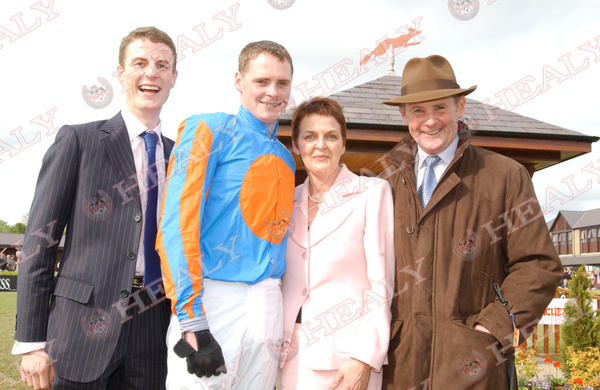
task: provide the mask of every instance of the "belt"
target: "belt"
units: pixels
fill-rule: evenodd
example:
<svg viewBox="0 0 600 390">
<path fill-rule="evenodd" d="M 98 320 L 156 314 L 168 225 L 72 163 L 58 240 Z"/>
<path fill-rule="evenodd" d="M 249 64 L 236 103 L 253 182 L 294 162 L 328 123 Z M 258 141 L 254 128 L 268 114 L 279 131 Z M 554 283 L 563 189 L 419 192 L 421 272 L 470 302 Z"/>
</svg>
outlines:
<svg viewBox="0 0 600 390">
<path fill-rule="evenodd" d="M 134 288 L 143 288 L 144 286 L 144 277 L 142 276 L 134 276 L 132 284 L 133 289 Z"/>
</svg>

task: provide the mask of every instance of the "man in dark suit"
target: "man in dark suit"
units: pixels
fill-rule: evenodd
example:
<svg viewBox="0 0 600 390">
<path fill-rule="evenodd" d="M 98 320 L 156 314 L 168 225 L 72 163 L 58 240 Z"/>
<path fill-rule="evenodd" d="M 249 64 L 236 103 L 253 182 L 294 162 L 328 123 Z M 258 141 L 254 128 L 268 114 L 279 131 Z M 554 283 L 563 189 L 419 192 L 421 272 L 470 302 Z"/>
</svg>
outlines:
<svg viewBox="0 0 600 390">
<path fill-rule="evenodd" d="M 33 388 L 76 389 L 161 389 L 165 387 L 167 353 L 165 339 L 170 315 L 160 276 L 160 264 L 154 248 L 157 224 L 166 167 L 174 141 L 161 136 L 160 111 L 176 81 L 176 47 L 167 34 L 153 27 L 134 29 L 120 44 L 118 73 L 125 90 L 126 109 L 109 120 L 62 127 L 44 158 L 38 180 L 23 247 L 23 256 L 18 275 L 17 324 L 13 353 L 22 353 L 22 380 Z M 66 237 L 64 251 L 58 273 L 54 277 L 57 248 L 66 225 Z"/>
</svg>

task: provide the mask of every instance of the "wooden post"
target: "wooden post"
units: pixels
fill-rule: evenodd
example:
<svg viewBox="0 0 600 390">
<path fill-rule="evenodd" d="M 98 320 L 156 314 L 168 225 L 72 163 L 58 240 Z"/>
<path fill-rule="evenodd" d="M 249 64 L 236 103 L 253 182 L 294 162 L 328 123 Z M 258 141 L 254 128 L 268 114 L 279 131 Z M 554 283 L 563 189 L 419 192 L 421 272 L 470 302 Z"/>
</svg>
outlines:
<svg viewBox="0 0 600 390">
<path fill-rule="evenodd" d="M 556 354 L 560 354 L 560 325 L 555 325 L 555 352 Z"/>
<path fill-rule="evenodd" d="M 543 344 L 544 342 L 543 353 L 545 354 L 549 354 L 549 337 L 550 337 L 549 333 L 549 329 L 550 325 L 543 325 L 543 338 L 544 336 Z"/>
</svg>

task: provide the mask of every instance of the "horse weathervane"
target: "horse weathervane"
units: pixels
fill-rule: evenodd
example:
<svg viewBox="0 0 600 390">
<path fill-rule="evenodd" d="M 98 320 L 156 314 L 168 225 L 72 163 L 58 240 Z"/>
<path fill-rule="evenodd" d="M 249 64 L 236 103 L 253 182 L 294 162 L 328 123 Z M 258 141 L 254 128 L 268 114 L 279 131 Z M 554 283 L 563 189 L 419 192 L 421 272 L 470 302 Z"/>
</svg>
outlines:
<svg viewBox="0 0 600 390">
<path fill-rule="evenodd" d="M 364 65 L 368 62 L 374 57 L 382 56 L 388 51 L 391 46 L 393 55 L 393 49 L 401 48 L 402 47 L 406 49 L 407 46 L 411 46 L 415 45 L 420 44 L 420 41 L 416 42 L 408 42 L 416 36 L 422 32 L 410 27 L 408 29 L 408 34 L 401 35 L 395 38 L 388 38 L 379 43 L 375 49 L 370 53 L 364 56 L 362 60 L 360 61 L 360 65 Z"/>
</svg>

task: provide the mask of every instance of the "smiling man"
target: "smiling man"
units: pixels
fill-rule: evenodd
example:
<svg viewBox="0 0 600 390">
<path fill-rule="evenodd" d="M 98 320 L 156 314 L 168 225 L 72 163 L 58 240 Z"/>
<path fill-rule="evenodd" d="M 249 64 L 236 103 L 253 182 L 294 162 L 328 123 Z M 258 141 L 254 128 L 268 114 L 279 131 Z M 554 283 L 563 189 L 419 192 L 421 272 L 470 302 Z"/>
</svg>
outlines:
<svg viewBox="0 0 600 390">
<path fill-rule="evenodd" d="M 44 158 L 39 176 L 23 246 L 24 260 L 20 263 L 18 281 L 16 342 L 12 353 L 22 353 L 22 381 L 37 389 L 165 389 L 167 353 L 165 339 L 169 318 L 169 304 L 162 291 L 159 256 L 154 249 L 160 205 L 157 201 L 163 190 L 167 159 L 175 142 L 161 135 L 160 112 L 177 80 L 175 44 L 167 34 L 153 27 L 135 29 L 122 40 L 119 51 L 118 73 L 124 85 L 126 108 L 109 120 L 62 127 Z M 54 278 L 57 250 L 66 225 L 64 253 L 57 274 Z"/>
<path fill-rule="evenodd" d="M 395 217 L 396 285 L 393 299 L 389 363 L 384 369 L 384 389 L 508 389 L 515 385 L 514 346 L 524 341 L 536 325 L 553 296 L 562 274 L 562 267 L 552 243 L 527 170 L 514 160 L 469 144 L 470 133 L 460 119 L 465 110 L 466 96 L 477 88 L 460 89 L 451 65 L 444 57 L 433 55 L 425 58 L 413 58 L 406 63 L 401 80 L 401 96 L 383 103 L 398 106 L 410 133 L 386 156 L 396 169 L 389 179 L 394 193 Z"/>
<path fill-rule="evenodd" d="M 285 253 L 288 227 L 293 205 L 295 163 L 291 154 L 277 139 L 278 117 L 287 104 L 290 94 L 293 69 L 291 57 L 284 47 L 270 40 L 249 43 L 241 52 L 234 85 L 240 94 L 241 105 L 237 115 L 221 113 L 194 115 L 181 124 L 177 141 L 170 161 L 157 246 L 162 262 L 166 293 L 171 301 L 173 314 L 168 334 L 169 355 L 167 387 L 173 389 L 189 388 L 218 389 L 273 390 L 278 362 L 276 352 L 269 350 L 282 336 L 282 302 L 280 279 L 285 270 Z"/>
</svg>

